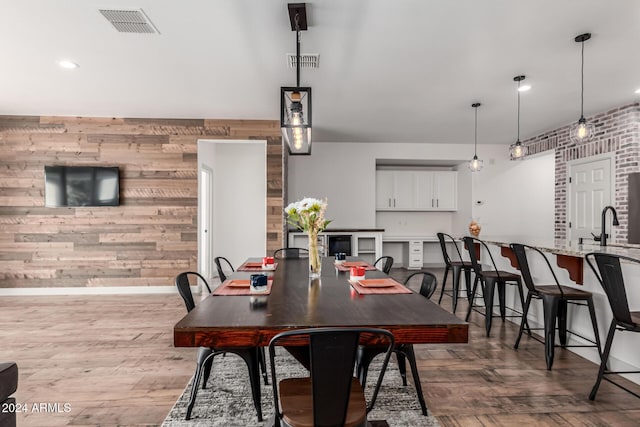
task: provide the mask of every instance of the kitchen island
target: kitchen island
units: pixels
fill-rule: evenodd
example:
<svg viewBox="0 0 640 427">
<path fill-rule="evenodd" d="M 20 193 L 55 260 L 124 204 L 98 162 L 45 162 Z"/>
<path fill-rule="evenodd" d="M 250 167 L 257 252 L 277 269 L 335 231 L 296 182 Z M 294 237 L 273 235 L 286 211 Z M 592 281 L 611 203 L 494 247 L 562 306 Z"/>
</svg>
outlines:
<svg viewBox="0 0 640 427">
<path fill-rule="evenodd" d="M 596 242 L 581 244 L 575 241 L 544 240 L 519 236 L 480 236 L 488 245 L 492 256 L 499 269 L 517 272 L 517 264 L 508 244 L 515 243 L 522 243 L 539 249 L 546 254 L 561 284 L 578 288 L 593 293 L 594 302 L 601 340 L 604 342 L 608 326 L 612 318 L 610 306 L 604 291 L 588 265 L 584 260 L 584 256 L 591 252 L 602 252 L 640 259 L 640 245 L 611 243 L 606 246 L 601 246 Z M 640 334 L 626 333 L 616 335 L 609 360 L 612 370 L 640 370 Z M 623 261 L 622 265 L 629 307 L 633 311 L 640 310 L 640 267 Z M 570 305 L 568 313 L 568 327 L 582 335 L 589 336 L 593 335 L 588 311 L 582 307 L 575 307 Z M 532 276 L 537 284 L 553 284 L 553 278 L 544 260 L 532 254 L 529 260 Z M 542 304 L 532 303 L 528 319 L 531 326 L 542 327 L 543 323 Z M 600 360 L 596 350 L 592 348 L 575 348 L 569 349 L 599 365 Z M 507 306 L 520 308 L 519 299 L 516 292 L 507 292 Z M 640 375 L 628 375 L 630 380 L 640 384 Z M 585 343 L 579 337 L 569 336 L 573 343 Z M 489 262 L 487 254 L 481 254 L 481 258 L 485 264 Z M 521 344 L 527 342 L 524 337 Z"/>
</svg>

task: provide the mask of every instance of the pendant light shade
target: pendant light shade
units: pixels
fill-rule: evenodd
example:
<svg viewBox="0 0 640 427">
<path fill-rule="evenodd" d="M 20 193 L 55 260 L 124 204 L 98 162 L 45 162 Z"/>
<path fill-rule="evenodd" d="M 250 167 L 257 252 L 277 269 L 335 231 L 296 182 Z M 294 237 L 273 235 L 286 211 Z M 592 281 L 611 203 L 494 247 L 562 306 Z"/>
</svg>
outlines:
<svg viewBox="0 0 640 427">
<path fill-rule="evenodd" d="M 473 159 L 469 161 L 468 166 L 471 172 L 477 172 L 481 170 L 483 166 L 483 161 L 477 158 L 477 110 L 481 103 L 473 103 L 472 106 L 475 110 L 475 118 L 474 141 L 474 154 Z"/>
<path fill-rule="evenodd" d="M 286 144 L 291 155 L 311 155 L 311 87 L 281 87 L 281 130 L 283 139 Z"/>
<path fill-rule="evenodd" d="M 570 138 L 573 143 L 583 143 L 588 141 L 595 135 L 595 127 L 593 123 L 588 122 L 584 117 L 583 111 L 584 99 L 584 42 L 591 38 L 591 33 L 586 33 L 575 37 L 574 41 L 581 44 L 581 115 L 577 123 L 572 125 L 570 131 Z"/>
<path fill-rule="evenodd" d="M 517 91 L 517 138 L 515 143 L 510 146 L 510 160 L 520 160 L 524 158 L 527 154 L 527 150 L 525 146 L 523 146 L 520 140 L 520 88 L 521 82 L 525 79 L 525 75 L 521 75 L 514 77 L 513 81 L 516 81 L 518 86 Z"/>
<path fill-rule="evenodd" d="M 281 87 L 281 108 L 280 119 L 282 137 L 287 146 L 290 155 L 311 155 L 311 131 L 312 127 L 311 112 L 311 87 L 300 87 L 300 31 L 307 30 L 306 3 L 288 4 L 289 16 L 292 30 L 296 32 L 296 87 Z"/>
</svg>

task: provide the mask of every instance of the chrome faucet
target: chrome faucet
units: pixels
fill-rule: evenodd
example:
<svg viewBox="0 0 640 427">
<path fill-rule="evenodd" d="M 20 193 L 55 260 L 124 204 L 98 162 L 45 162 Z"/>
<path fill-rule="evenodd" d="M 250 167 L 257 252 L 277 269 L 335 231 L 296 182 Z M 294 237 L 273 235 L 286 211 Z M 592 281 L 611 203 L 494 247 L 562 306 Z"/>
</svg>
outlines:
<svg viewBox="0 0 640 427">
<path fill-rule="evenodd" d="M 612 226 L 618 226 L 619 224 L 617 216 L 617 212 L 613 206 L 607 206 L 603 208 L 601 216 L 601 229 L 600 242 L 600 246 L 606 246 L 607 244 L 606 239 L 607 241 L 607 236 L 605 228 L 606 224 L 606 213 L 609 209 L 613 215 L 613 221 Z"/>
</svg>

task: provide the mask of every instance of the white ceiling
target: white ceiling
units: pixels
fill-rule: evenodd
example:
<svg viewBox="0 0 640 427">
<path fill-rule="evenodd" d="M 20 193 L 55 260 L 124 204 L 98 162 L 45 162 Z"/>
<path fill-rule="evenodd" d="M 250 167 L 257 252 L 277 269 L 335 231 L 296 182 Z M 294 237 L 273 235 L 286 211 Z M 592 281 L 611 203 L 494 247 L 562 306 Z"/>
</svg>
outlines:
<svg viewBox="0 0 640 427">
<path fill-rule="evenodd" d="M 483 103 L 478 112 L 478 143 L 512 144 L 516 136 L 516 96 L 514 75 L 525 74 L 532 90 L 522 95 L 521 139 L 578 120 L 580 103 L 580 45 L 573 40 L 576 35 L 590 31 L 594 36 L 585 45 L 585 116 L 638 100 L 634 91 L 640 87 L 640 0 L 315 0 L 307 5 L 309 30 L 302 33 L 302 53 L 320 53 L 320 69 L 303 71 L 301 84 L 313 87 L 314 141 L 473 143 L 473 101 Z M 65 115 L 121 117 L 279 119 L 279 87 L 295 85 L 295 70 L 287 68 L 285 54 L 295 52 L 295 33 L 291 31 L 285 0 L 63 0 L 2 0 L 0 11 L 0 38 L 2 45 L 0 76 L 0 115 Z M 161 33 L 156 35 L 118 33 L 97 10 L 101 8 L 143 9 Z M 56 62 L 67 58 L 81 65 L 77 70 L 62 70 Z"/>
</svg>

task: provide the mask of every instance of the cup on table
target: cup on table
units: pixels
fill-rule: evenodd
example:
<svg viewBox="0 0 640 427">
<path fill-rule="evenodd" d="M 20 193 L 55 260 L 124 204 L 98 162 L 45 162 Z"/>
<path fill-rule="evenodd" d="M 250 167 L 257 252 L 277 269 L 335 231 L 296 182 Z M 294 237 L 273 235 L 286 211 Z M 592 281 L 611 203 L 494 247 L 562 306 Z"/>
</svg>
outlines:
<svg viewBox="0 0 640 427">
<path fill-rule="evenodd" d="M 263 257 L 262 260 L 262 266 L 265 268 L 274 268 L 275 264 L 274 263 L 274 257 Z"/>
<path fill-rule="evenodd" d="M 346 258 L 346 253 L 344 253 L 340 252 L 335 254 L 335 264 L 337 265 L 341 265 L 345 262 Z"/>
<path fill-rule="evenodd" d="M 250 287 L 252 292 L 266 292 L 268 288 L 268 279 L 267 275 L 263 274 L 251 274 L 250 277 Z"/>
<path fill-rule="evenodd" d="M 350 280 L 360 280 L 365 278 L 365 268 L 360 266 L 354 266 L 350 268 Z"/>
</svg>

